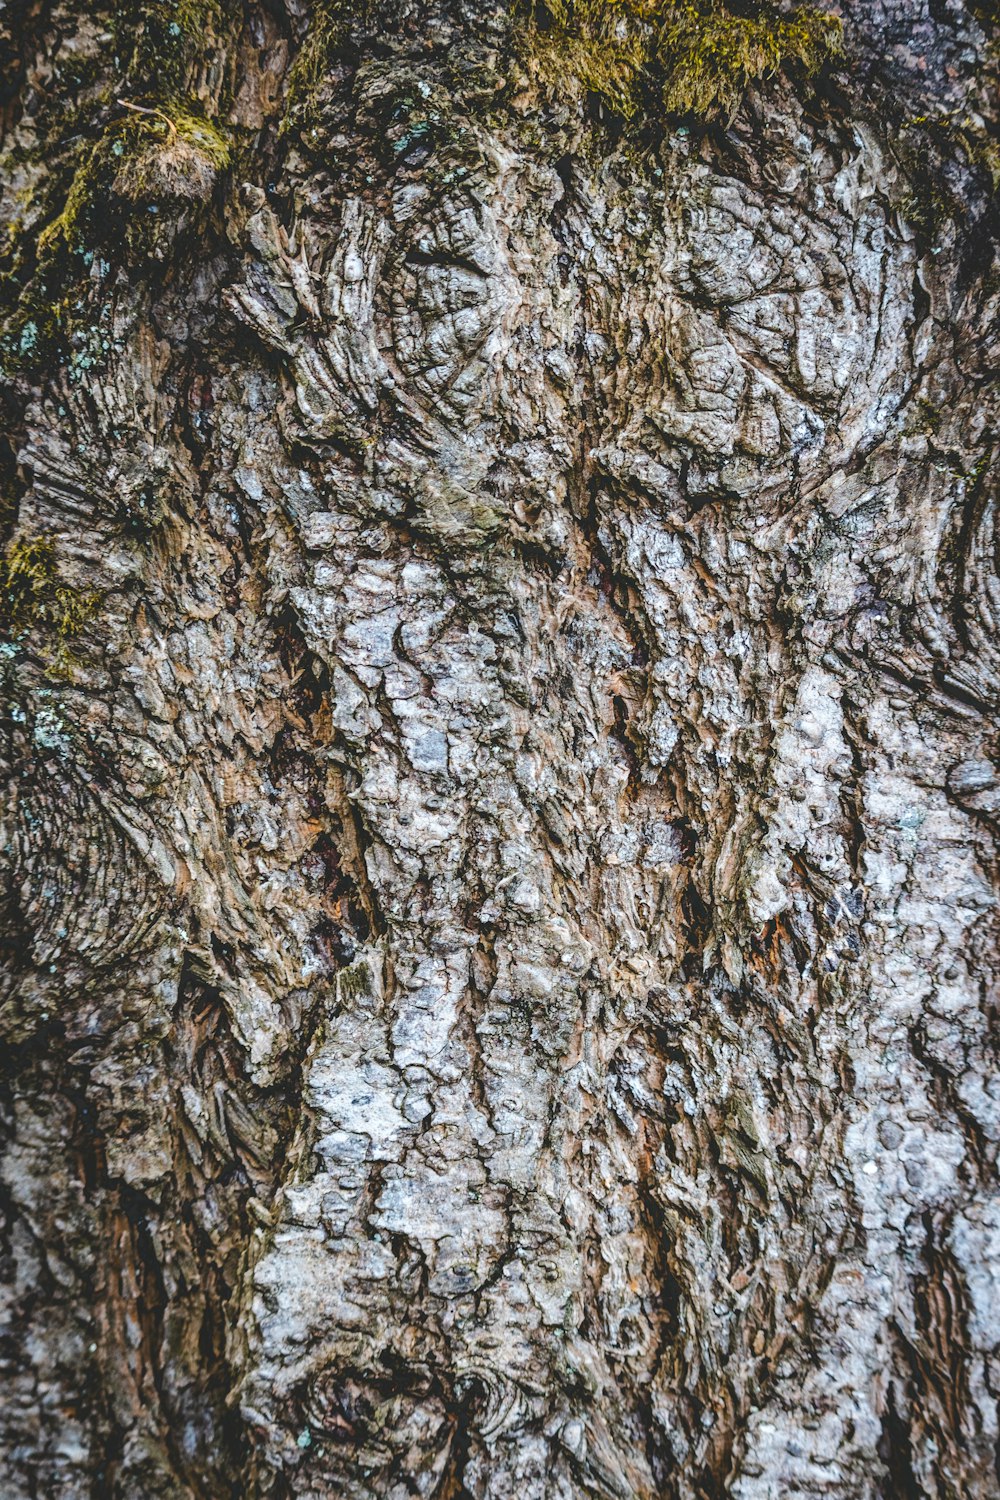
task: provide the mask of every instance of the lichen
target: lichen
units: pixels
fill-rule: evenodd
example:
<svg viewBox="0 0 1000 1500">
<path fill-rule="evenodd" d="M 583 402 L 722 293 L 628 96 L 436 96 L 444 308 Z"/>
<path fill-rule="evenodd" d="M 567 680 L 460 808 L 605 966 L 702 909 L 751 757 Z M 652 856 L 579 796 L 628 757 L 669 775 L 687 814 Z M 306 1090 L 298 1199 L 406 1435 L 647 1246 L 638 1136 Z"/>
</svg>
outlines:
<svg viewBox="0 0 1000 1500">
<path fill-rule="evenodd" d="M 692 115 L 704 120 L 733 116 L 750 84 L 766 80 L 792 64 L 811 75 L 841 50 L 841 23 L 834 15 L 806 6 L 782 15 L 764 0 L 756 0 L 747 13 L 736 13 L 720 0 L 695 0 L 689 4 L 672 0 L 546 0 L 541 21 L 533 19 L 523 28 L 528 47 L 544 76 L 554 83 L 570 73 L 618 114 L 630 119 L 644 105 L 659 103 L 666 115 Z"/>
</svg>

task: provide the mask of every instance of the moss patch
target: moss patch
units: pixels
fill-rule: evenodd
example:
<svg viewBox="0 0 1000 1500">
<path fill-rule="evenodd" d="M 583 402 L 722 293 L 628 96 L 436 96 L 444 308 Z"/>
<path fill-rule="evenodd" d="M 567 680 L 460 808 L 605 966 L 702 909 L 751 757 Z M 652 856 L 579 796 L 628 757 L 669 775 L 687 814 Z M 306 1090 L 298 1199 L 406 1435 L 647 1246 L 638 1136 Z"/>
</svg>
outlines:
<svg viewBox="0 0 1000 1500">
<path fill-rule="evenodd" d="M 88 357 L 93 356 L 95 274 L 100 265 L 120 260 L 123 248 L 133 263 L 150 255 L 161 260 L 178 232 L 198 220 L 221 172 L 229 165 L 231 149 L 227 135 L 213 122 L 194 113 L 188 105 L 169 102 L 162 107 L 120 105 L 120 115 L 92 142 L 82 142 L 71 159 L 72 171 L 63 201 L 34 240 L 26 234 L 13 239 L 0 263 L 0 280 L 8 307 L 0 328 L 0 352 L 5 372 L 37 369 L 65 353 L 71 332 L 84 330 Z"/>
<path fill-rule="evenodd" d="M 71 47 L 58 51 L 53 78 L 32 113 L 32 125 L 10 149 L 6 163 L 29 179 L 0 253 L 0 373 L 33 372 L 63 361 L 72 346 L 90 368 L 103 347 L 107 279 L 124 262 L 170 259 L 179 232 L 207 225 L 204 210 L 219 174 L 231 164 L 231 135 L 216 122 L 230 106 L 244 12 L 237 0 L 123 0 L 96 16 L 84 38 L 88 52 L 76 60 Z M 206 78 L 212 79 L 212 98 L 206 94 Z"/>
<path fill-rule="evenodd" d="M 131 113 L 108 128 L 93 147 L 85 151 L 71 183 L 63 209 L 42 231 L 37 246 L 39 268 L 45 268 L 62 248 L 82 252 L 100 245 L 110 229 L 126 227 L 112 222 L 122 216 L 123 204 L 110 202 L 108 197 L 138 201 L 146 187 L 180 197 L 201 196 L 183 190 L 183 164 L 194 174 L 201 165 L 213 175 L 229 166 L 230 142 L 217 125 L 192 113 L 185 105 L 139 106 L 122 100 L 122 107 Z M 181 173 L 171 193 L 171 161 L 182 167 Z"/>
<path fill-rule="evenodd" d="M 938 139 L 947 151 L 949 146 L 956 145 L 961 149 L 970 165 L 988 175 L 994 192 L 1000 189 L 1000 144 L 993 138 L 982 120 L 956 111 L 936 115 L 916 117 L 904 122 L 901 130 L 923 132 L 929 137 Z"/>
<path fill-rule="evenodd" d="M 749 85 L 768 79 L 791 65 L 810 75 L 841 51 L 842 26 L 838 18 L 808 5 L 784 14 L 762 0 L 740 7 L 717 0 L 548 0 L 524 30 L 528 49 L 551 82 L 571 71 L 586 88 L 599 95 L 617 113 L 627 118 L 658 103 L 666 115 L 693 115 L 699 118 L 732 117 Z"/>
<path fill-rule="evenodd" d="M 63 581 L 58 570 L 53 539 L 45 534 L 14 542 L 0 564 L 0 630 L 7 639 L 14 640 L 36 628 L 54 634 L 63 645 L 79 635 L 96 613 L 100 597 L 96 591 L 79 589 Z"/>
<path fill-rule="evenodd" d="M 614 4 L 609 0 L 548 0 L 539 19 L 524 29 L 528 52 L 533 55 L 547 81 L 557 85 L 570 73 L 587 89 L 600 96 L 617 113 L 630 119 L 639 107 L 641 74 L 654 58 L 658 5 L 641 3 Z"/>
<path fill-rule="evenodd" d="M 189 91 L 194 67 L 222 65 L 226 74 L 219 103 L 220 112 L 224 112 L 231 102 L 234 38 L 242 23 L 242 7 L 233 0 L 121 0 L 113 9 L 112 27 L 119 76 L 128 83 L 127 95 L 144 103 L 160 103 L 164 98 L 185 96 Z"/>
<path fill-rule="evenodd" d="M 338 5 L 330 3 L 317 5 L 307 34 L 288 74 L 285 101 L 285 116 L 281 128 L 283 134 L 294 121 L 300 128 L 311 123 L 315 110 L 315 102 L 329 68 L 329 62 L 335 51 L 346 39 L 347 31 Z"/>
<path fill-rule="evenodd" d="M 684 5 L 670 10 L 659 39 L 659 57 L 665 71 L 664 104 L 668 113 L 691 114 L 706 118 L 716 114 L 732 116 L 750 84 L 775 76 L 781 69 L 795 63 L 809 76 L 816 74 L 825 61 L 841 52 L 841 23 L 837 18 L 806 7 L 782 17 L 762 7 L 758 15 L 731 15 L 720 8 Z"/>
</svg>

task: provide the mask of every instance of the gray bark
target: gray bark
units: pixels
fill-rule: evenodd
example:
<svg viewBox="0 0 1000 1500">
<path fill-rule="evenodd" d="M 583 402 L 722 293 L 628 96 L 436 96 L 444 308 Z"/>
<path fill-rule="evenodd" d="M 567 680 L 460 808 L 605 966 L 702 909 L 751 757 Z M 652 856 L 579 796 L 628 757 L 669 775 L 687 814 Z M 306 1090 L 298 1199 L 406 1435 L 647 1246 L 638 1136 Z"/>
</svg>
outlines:
<svg viewBox="0 0 1000 1500">
<path fill-rule="evenodd" d="M 845 3 L 845 59 L 814 82 L 785 73 L 749 90 L 732 122 L 619 121 L 577 85 L 546 82 L 518 47 L 515 18 L 484 5 L 403 7 L 342 21 L 297 7 L 178 8 L 184 93 L 228 143 L 136 113 L 138 38 L 175 11 L 147 4 L 119 21 L 66 0 L 13 14 L 8 85 L 7 547 L 49 538 L 58 574 L 37 583 L 30 619 L 8 602 L 5 671 L 3 1329 L 0 1489 L 4 1499 L 474 1496 L 478 1499 L 1000 1497 L 1000 1087 L 996 1067 L 998 739 L 995 207 L 989 179 L 997 76 L 989 17 L 962 4 Z M 79 178 L 81 154 L 129 119 L 120 165 Z M 55 589 L 79 603 L 83 629 L 61 639 Z M 58 228 L 73 182 L 97 195 Z"/>
</svg>

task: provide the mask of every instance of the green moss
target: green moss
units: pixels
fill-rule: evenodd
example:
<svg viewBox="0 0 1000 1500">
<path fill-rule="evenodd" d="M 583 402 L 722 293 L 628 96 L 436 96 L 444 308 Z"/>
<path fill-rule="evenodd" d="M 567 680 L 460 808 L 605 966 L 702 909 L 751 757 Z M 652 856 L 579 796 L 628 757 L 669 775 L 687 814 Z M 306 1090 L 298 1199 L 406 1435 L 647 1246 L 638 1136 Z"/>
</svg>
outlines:
<svg viewBox="0 0 1000 1500">
<path fill-rule="evenodd" d="M 69 49 L 57 54 L 51 81 L 41 86 L 31 116 L 33 129 L 9 146 L 0 167 L 24 173 L 31 184 L 0 247 L 0 375 L 32 374 L 66 363 L 71 375 L 95 368 L 109 348 L 107 280 L 122 263 L 172 262 L 181 237 L 208 227 L 215 178 L 231 164 L 233 144 L 229 134 L 209 115 L 224 117 L 232 102 L 244 10 L 241 0 L 118 0 L 104 12 L 99 0 L 93 51 L 79 58 Z M 206 81 L 211 80 L 212 102 L 204 101 Z"/>
<path fill-rule="evenodd" d="M 954 111 L 932 116 L 915 117 L 903 123 L 903 132 L 917 132 L 930 139 L 936 139 L 946 151 L 956 146 L 960 148 L 972 166 L 988 175 L 994 192 L 1000 189 L 1000 144 L 991 136 L 982 120 Z"/>
<path fill-rule="evenodd" d="M 629 119 L 646 102 L 659 98 L 667 115 L 694 115 L 703 119 L 734 114 L 747 88 L 794 64 L 811 75 L 841 50 L 841 23 L 836 17 L 806 5 L 785 15 L 763 0 L 754 0 L 738 13 L 720 0 L 546 0 L 541 20 L 532 20 L 525 29 L 527 47 L 545 76 L 554 82 L 569 72 L 619 114 Z"/>
<path fill-rule="evenodd" d="M 94 590 L 83 591 L 63 582 L 57 567 L 54 542 L 50 536 L 39 535 L 15 542 L 0 563 L 0 630 L 7 639 L 16 639 L 37 628 L 54 634 L 62 644 L 78 636 L 95 615 L 100 597 Z"/>
<path fill-rule="evenodd" d="M 669 113 L 694 115 L 705 118 L 719 113 L 731 118 L 750 84 L 773 77 L 789 64 L 798 64 L 808 76 L 817 73 L 825 61 L 841 52 L 841 23 L 836 17 L 805 7 L 785 17 L 763 8 L 754 16 L 731 15 L 720 8 L 688 4 L 672 8 L 659 38 L 660 59 L 665 71 L 664 104 Z"/>
<path fill-rule="evenodd" d="M 0 346 L 5 370 L 36 369 L 65 353 L 70 333 L 79 333 L 90 361 L 95 352 L 94 281 L 90 271 L 96 255 L 109 262 L 125 249 L 133 260 L 140 259 L 169 235 L 169 220 L 159 211 L 175 203 L 186 219 L 195 218 L 214 176 L 230 166 L 231 142 L 218 125 L 195 112 L 187 103 L 170 101 L 164 106 L 123 106 L 123 115 L 109 125 L 95 142 L 82 142 L 70 162 L 72 173 L 61 205 L 33 240 L 25 234 L 10 244 L 0 278 L 9 308 L 0 331 Z M 183 192 L 185 183 L 195 184 L 196 191 Z"/>
<path fill-rule="evenodd" d="M 351 54 L 356 30 L 368 23 L 368 6 L 362 1 L 349 6 L 344 0 L 317 0 L 311 11 L 308 30 L 287 75 L 283 118 L 279 128 L 282 135 L 292 130 L 303 133 L 317 123 L 324 85 L 336 60 Z"/>
<path fill-rule="evenodd" d="M 341 1003 L 348 1003 L 361 997 L 372 995 L 373 979 L 370 967 L 366 960 L 360 959 L 339 972 L 337 976 L 338 997 Z"/>
<path fill-rule="evenodd" d="M 558 89 L 571 77 L 589 91 L 600 96 L 617 114 L 630 119 L 639 108 L 641 76 L 655 57 L 655 40 L 659 5 L 658 0 L 560 0 L 550 0 L 521 27 L 522 49 L 548 83 Z"/>
<path fill-rule="evenodd" d="M 215 122 L 192 113 L 181 105 L 169 111 L 169 117 L 180 138 L 201 151 L 219 171 L 225 170 L 231 165 L 232 149 L 230 138 Z"/>
<path fill-rule="evenodd" d="M 639 78 L 653 55 L 655 7 L 641 2 L 616 4 L 609 0 L 548 0 L 540 22 L 531 23 L 525 34 L 528 47 L 546 80 L 557 85 L 569 75 L 576 78 L 584 88 L 602 97 L 616 113 L 630 119 L 637 111 Z"/>
<path fill-rule="evenodd" d="M 106 142 L 103 138 L 97 144 L 84 150 L 80 163 L 72 178 L 63 208 L 42 230 L 37 240 L 37 257 L 39 268 L 45 268 L 64 249 L 85 249 L 79 238 L 81 220 L 92 204 L 100 187 L 106 186 Z"/>
<path fill-rule="evenodd" d="M 233 0 L 121 0 L 113 9 L 112 30 L 120 74 L 127 85 L 127 97 L 151 104 L 172 96 L 184 96 L 189 92 L 195 68 L 223 61 L 230 76 L 234 64 L 232 41 L 242 21 L 242 7 Z M 228 107 L 232 78 L 228 75 L 219 107 Z"/>
<path fill-rule="evenodd" d="M 319 6 L 314 15 L 309 30 L 288 74 L 286 100 L 286 106 L 289 111 L 307 106 L 320 86 L 327 71 L 328 61 L 335 47 L 343 38 L 344 28 L 336 7 Z"/>
<path fill-rule="evenodd" d="M 955 176 L 961 155 L 969 166 L 986 178 L 993 193 L 1000 191 L 1000 143 L 991 135 L 982 119 L 957 111 L 929 116 L 912 117 L 904 121 L 894 142 L 894 150 L 903 169 L 904 184 L 895 206 L 915 232 L 922 249 L 936 255 L 941 249 L 940 241 L 947 225 L 958 225 L 966 220 L 969 210 L 967 195 L 960 190 L 961 175 Z"/>
<path fill-rule="evenodd" d="M 940 404 L 921 396 L 911 401 L 907 407 L 904 431 L 924 435 L 934 435 L 939 431 L 946 415 Z"/>
</svg>

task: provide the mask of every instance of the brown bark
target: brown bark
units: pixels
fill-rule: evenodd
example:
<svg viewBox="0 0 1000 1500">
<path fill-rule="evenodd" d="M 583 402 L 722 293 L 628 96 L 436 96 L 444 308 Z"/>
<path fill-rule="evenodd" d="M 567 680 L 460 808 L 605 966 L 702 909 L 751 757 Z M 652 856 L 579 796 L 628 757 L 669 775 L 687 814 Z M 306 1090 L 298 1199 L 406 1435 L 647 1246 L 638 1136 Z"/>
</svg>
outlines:
<svg viewBox="0 0 1000 1500">
<path fill-rule="evenodd" d="M 749 87 L 731 121 L 669 118 L 649 95 L 632 121 L 538 60 L 524 15 L 459 1 L 363 9 L 137 3 L 110 13 L 36 0 L 6 20 L 4 454 L 4 1115 L 0 1492 L 5 1497 L 677 1497 L 997 1497 L 1000 1251 L 996 997 L 997 644 L 995 34 L 982 6 L 845 3 L 844 56 L 810 79 L 793 65 Z"/>
</svg>

